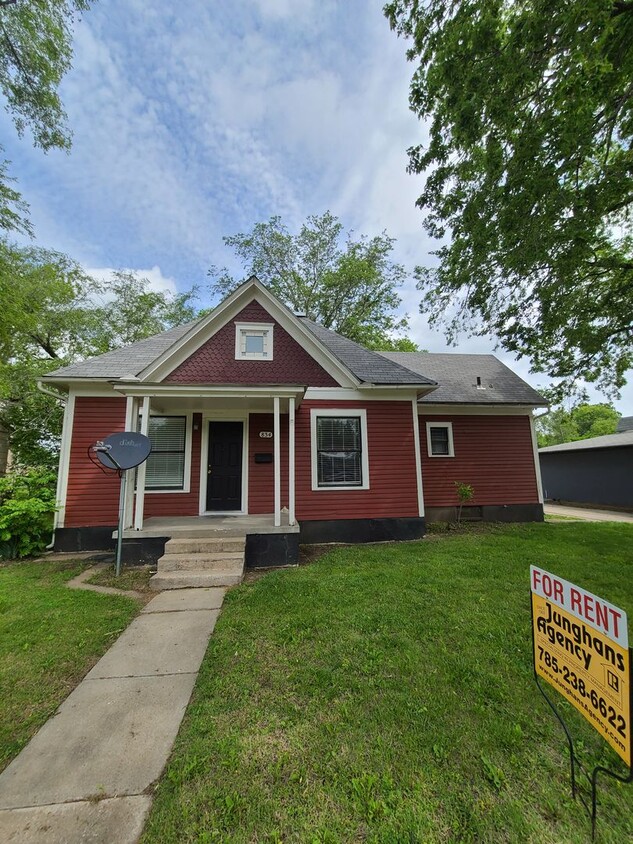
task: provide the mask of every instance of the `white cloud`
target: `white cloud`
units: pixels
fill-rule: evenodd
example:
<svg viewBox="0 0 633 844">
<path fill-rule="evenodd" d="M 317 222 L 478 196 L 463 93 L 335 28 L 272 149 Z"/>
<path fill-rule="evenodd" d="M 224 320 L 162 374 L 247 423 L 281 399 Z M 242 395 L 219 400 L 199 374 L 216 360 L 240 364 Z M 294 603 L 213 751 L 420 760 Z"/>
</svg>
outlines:
<svg viewBox="0 0 633 844">
<path fill-rule="evenodd" d="M 341 217 L 345 227 L 370 236 L 384 230 L 397 239 L 396 258 L 411 270 L 416 264 L 429 265 L 435 246 L 423 229 L 423 214 L 414 204 L 422 189 L 422 179 L 406 173 L 408 147 L 425 141 L 425 128 L 408 109 L 408 86 L 414 67 L 405 60 L 406 43 L 395 37 L 382 13 L 383 0 L 253 0 L 235 5 L 192 0 L 173 11 L 168 5 L 137 0 L 115 0 L 92 7 L 76 30 L 74 68 L 63 83 L 62 95 L 75 136 L 71 156 L 54 153 L 46 157 L 22 143 L 17 157 L 11 149 L 19 182 L 32 206 L 38 238 L 42 244 L 66 251 L 99 274 L 116 265 L 152 268 L 134 271 L 149 277 L 156 289 L 173 291 L 205 282 L 205 270 L 212 262 L 240 272 L 233 255 L 222 244 L 222 236 L 249 229 L 257 222 L 277 213 L 293 229 L 309 215 L 329 209 Z M 403 294 L 403 309 L 411 314 L 414 340 L 432 351 L 446 350 L 445 341 L 418 312 L 420 296 L 411 278 Z M 493 340 L 460 337 L 458 351 L 492 353 Z M 526 362 L 499 356 L 533 384 L 547 382 L 543 376 L 528 375 Z M 633 413 L 633 386 L 619 405 Z"/>
<path fill-rule="evenodd" d="M 149 289 L 157 292 L 166 293 L 174 295 L 178 292 L 176 282 L 173 278 L 164 276 L 159 266 L 155 266 L 149 269 L 143 269 L 121 268 L 123 271 L 131 273 L 138 278 L 146 278 L 149 282 Z M 90 267 L 83 267 L 86 273 L 100 281 L 109 281 L 117 270 L 115 268 L 105 267 L 96 268 Z"/>
</svg>

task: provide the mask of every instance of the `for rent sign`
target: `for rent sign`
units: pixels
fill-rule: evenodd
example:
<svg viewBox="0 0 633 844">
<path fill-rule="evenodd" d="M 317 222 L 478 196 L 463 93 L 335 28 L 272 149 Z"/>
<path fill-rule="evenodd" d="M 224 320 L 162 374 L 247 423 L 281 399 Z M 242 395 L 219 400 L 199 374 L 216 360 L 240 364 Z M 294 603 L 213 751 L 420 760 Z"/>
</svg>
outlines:
<svg viewBox="0 0 633 844">
<path fill-rule="evenodd" d="M 631 764 L 631 686 L 627 618 L 623 610 L 569 582 L 536 567 L 530 568 L 535 672 L 556 688 L 597 729 L 630 768 Z"/>
</svg>

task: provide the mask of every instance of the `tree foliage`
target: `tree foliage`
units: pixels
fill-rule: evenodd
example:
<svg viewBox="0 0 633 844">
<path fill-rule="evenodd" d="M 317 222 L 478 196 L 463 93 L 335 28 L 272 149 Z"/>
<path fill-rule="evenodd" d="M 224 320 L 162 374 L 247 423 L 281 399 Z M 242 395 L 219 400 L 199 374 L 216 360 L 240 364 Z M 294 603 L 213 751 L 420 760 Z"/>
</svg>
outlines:
<svg viewBox="0 0 633 844">
<path fill-rule="evenodd" d="M 395 337 L 396 333 L 408 329 L 408 320 L 397 313 L 401 300 L 397 292 L 405 280 L 405 269 L 391 259 L 395 241 L 385 233 L 371 238 L 362 236 L 355 239 L 350 231 L 344 236 L 341 220 L 327 212 L 319 216 L 309 216 L 297 234 L 292 234 L 277 216 L 255 225 L 249 233 L 241 233 L 224 238 L 224 242 L 234 249 L 247 274 L 254 274 L 276 296 L 293 310 L 372 349 L 414 351 L 418 348 L 405 337 Z M 226 295 L 240 283 L 225 270 L 219 271 L 214 266 L 209 273 L 214 278 L 213 293 Z"/>
<path fill-rule="evenodd" d="M 195 289 L 179 295 L 152 290 L 148 280 L 126 271 L 115 272 L 109 280 L 101 281 L 88 276 L 77 263 L 62 254 L 33 247 L 19 247 L 0 240 L 0 424 L 8 431 L 12 451 L 18 464 L 54 466 L 63 413 L 58 401 L 37 389 L 37 380 L 46 373 L 78 360 L 112 350 L 193 319 L 196 313 L 192 304 Z"/>
<path fill-rule="evenodd" d="M 425 292 L 421 308 L 430 312 L 433 321 L 445 321 L 451 338 L 465 328 L 474 333 L 494 332 L 505 350 L 530 358 L 534 368 L 562 378 L 561 393 L 578 378 L 596 382 L 607 391 L 621 387 L 632 364 L 633 256 L 631 213 L 633 198 L 633 3 L 620 0 L 577 0 L 571 4 L 546 0 L 474 0 L 458 3 L 447 0 L 392 0 L 384 10 L 394 30 L 412 41 L 407 57 L 417 64 L 410 88 L 410 107 L 422 119 L 430 118 L 428 142 L 409 149 L 411 171 L 426 174 L 425 188 L 417 204 L 427 212 L 425 226 L 439 240 L 439 267 L 418 269 L 419 287 Z"/>
<path fill-rule="evenodd" d="M 71 136 L 66 124 L 66 115 L 58 91 L 61 79 L 71 66 L 72 54 L 72 25 L 76 14 L 89 8 L 90 0 L 18 0 L 0 4 L 0 89 L 19 136 L 29 129 L 35 145 L 46 151 L 52 148 L 70 149 Z M 31 231 L 24 217 L 26 207 L 19 194 L 10 184 L 11 180 L 7 175 L 8 161 L 0 162 L 0 228 Z"/>
<path fill-rule="evenodd" d="M 586 403 L 581 403 L 568 410 L 562 406 L 554 409 L 548 413 L 538 417 L 537 424 L 538 446 L 542 447 L 615 433 L 619 417 L 618 413 L 612 405 L 607 403 L 590 404 Z"/>
</svg>

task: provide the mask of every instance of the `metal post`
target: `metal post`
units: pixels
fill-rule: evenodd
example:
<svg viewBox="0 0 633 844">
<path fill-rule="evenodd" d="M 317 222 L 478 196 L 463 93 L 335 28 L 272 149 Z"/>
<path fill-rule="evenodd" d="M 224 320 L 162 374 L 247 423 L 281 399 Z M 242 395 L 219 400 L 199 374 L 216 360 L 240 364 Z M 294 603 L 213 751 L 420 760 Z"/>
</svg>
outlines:
<svg viewBox="0 0 633 844">
<path fill-rule="evenodd" d="M 119 577 L 121 565 L 122 539 L 124 527 L 125 505 L 127 480 L 127 471 L 123 470 L 120 474 L 121 480 L 120 492 L 118 530 L 117 537 L 116 560 L 116 577 Z"/>
</svg>

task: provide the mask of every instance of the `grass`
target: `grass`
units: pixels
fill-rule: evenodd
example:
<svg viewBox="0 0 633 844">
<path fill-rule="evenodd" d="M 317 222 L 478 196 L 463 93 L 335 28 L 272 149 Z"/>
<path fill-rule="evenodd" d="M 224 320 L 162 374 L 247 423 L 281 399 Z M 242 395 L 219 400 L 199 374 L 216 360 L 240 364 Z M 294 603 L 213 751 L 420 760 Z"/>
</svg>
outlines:
<svg viewBox="0 0 633 844">
<path fill-rule="evenodd" d="M 566 748 L 561 731 L 536 688 L 532 673 L 528 567 L 531 562 L 569 579 L 633 613 L 633 529 L 628 524 L 545 524 L 446 534 L 417 543 L 355 547 L 333 551 L 309 566 L 274 573 L 229 592 L 202 667 L 194 694 L 142 839 L 144 844 L 225 842 L 303 844 L 450 842 L 589 842 L 590 824 L 582 806 L 571 799 Z M 633 788 L 601 780 L 598 841 L 616 843 L 633 840 Z M 584 761 L 619 765 L 615 755 L 583 719 L 563 704 Z"/>
<path fill-rule="evenodd" d="M 126 590 L 132 590 L 147 594 L 151 591 L 149 586 L 150 572 L 150 566 L 126 567 L 122 567 L 120 574 L 117 578 L 115 565 L 113 564 L 106 567 L 98 569 L 86 582 L 90 584 L 111 587 Z"/>
<path fill-rule="evenodd" d="M 67 589 L 66 582 L 91 564 L 73 560 L 61 562 L 13 563 L 0 566 L 0 770 L 17 754 L 42 724 L 55 712 L 59 705 L 128 624 L 139 609 L 139 603 L 129 598 L 97 594 L 92 592 Z"/>
</svg>

